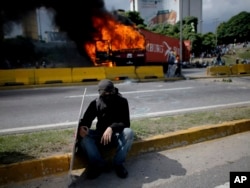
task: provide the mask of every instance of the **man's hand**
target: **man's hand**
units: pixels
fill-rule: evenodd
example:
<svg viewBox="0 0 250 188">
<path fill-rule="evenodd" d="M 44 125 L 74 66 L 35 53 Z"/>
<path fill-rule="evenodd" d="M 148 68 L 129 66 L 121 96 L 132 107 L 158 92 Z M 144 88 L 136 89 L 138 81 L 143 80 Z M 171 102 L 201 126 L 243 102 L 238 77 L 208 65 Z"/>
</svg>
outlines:
<svg viewBox="0 0 250 188">
<path fill-rule="evenodd" d="M 89 128 L 85 126 L 80 126 L 78 132 L 79 130 L 79 135 L 83 138 L 84 137 L 88 134 Z"/>
<path fill-rule="evenodd" d="M 113 134 L 112 128 L 110 127 L 108 127 L 105 131 L 101 139 L 101 144 L 107 145 L 110 141 L 111 143 L 112 132 Z"/>
</svg>

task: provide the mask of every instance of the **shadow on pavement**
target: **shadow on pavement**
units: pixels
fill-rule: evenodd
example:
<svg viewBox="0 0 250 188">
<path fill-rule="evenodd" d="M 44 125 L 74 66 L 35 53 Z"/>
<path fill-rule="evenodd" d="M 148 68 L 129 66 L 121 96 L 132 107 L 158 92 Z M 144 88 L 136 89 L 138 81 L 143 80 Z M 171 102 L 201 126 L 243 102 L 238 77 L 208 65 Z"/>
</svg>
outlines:
<svg viewBox="0 0 250 188">
<path fill-rule="evenodd" d="M 69 185 L 69 188 L 91 187 L 100 188 L 98 187 L 112 188 L 116 187 L 123 188 L 134 187 L 132 188 L 142 187 L 147 184 L 152 186 L 162 179 L 168 179 L 172 176 L 185 176 L 186 170 L 182 166 L 177 160 L 171 159 L 159 153 L 149 153 L 149 154 L 131 158 L 127 161 L 125 165 L 130 175 L 125 179 L 121 179 L 117 177 L 114 170 L 109 173 L 104 173 L 96 179 L 92 180 L 85 179 L 84 173 Z"/>
</svg>

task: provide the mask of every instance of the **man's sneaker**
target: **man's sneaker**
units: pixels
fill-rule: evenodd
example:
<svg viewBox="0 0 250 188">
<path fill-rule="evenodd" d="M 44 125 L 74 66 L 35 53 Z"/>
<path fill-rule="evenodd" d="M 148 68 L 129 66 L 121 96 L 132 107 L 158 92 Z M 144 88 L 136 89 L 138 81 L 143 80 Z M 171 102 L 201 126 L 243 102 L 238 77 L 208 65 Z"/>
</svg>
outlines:
<svg viewBox="0 0 250 188">
<path fill-rule="evenodd" d="M 99 176 L 100 176 L 102 172 L 100 168 L 87 168 L 86 171 L 86 178 L 92 180 L 90 179 L 95 179 Z"/>
<path fill-rule="evenodd" d="M 118 177 L 122 178 L 126 178 L 128 176 L 128 172 L 123 165 L 116 165 L 115 168 L 116 173 Z"/>
</svg>

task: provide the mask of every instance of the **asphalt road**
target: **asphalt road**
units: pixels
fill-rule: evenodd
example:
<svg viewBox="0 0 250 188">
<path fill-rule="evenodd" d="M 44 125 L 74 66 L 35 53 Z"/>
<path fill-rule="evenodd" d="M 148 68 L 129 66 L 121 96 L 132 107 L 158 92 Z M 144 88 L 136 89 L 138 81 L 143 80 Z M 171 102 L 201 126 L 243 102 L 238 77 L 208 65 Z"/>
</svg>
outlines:
<svg viewBox="0 0 250 188">
<path fill-rule="evenodd" d="M 162 81 L 142 83 L 136 83 L 129 81 L 115 84 L 123 95 L 127 98 L 129 102 L 131 118 L 136 118 L 148 116 L 155 116 L 187 112 L 198 110 L 203 110 L 224 107 L 250 105 L 250 77 L 234 77 L 231 82 L 221 81 L 224 79 L 203 79 L 171 81 L 166 82 Z M 78 120 L 82 97 L 85 87 L 87 90 L 83 105 L 83 113 L 89 102 L 97 97 L 97 85 L 83 85 L 81 86 L 53 87 L 36 88 L 9 90 L 0 90 L 0 133 L 15 131 L 19 131 L 41 128 L 46 128 L 64 126 L 75 126 Z M 190 69 L 186 71 L 193 71 L 196 75 L 196 69 Z"/>
<path fill-rule="evenodd" d="M 95 180 L 86 180 L 81 174 L 83 170 L 79 170 L 77 179 L 73 181 L 69 178 L 68 174 L 63 174 L 56 176 L 48 177 L 27 182 L 24 182 L 4 187 L 7 188 L 12 188 L 16 187 L 23 188 L 52 188 L 56 187 L 65 188 L 71 185 L 70 188 L 78 188 L 83 187 L 90 188 L 92 187 L 99 188 L 103 187 L 108 188 L 115 188 L 113 187 L 125 188 L 129 187 L 134 188 L 164 188 L 168 187 L 173 188 L 229 188 L 230 172 L 250 172 L 250 132 L 247 132 L 238 134 L 214 140 L 165 151 L 149 153 L 130 159 L 125 163 L 129 173 L 128 179 L 119 179 L 114 172 L 103 174 Z"/>
</svg>

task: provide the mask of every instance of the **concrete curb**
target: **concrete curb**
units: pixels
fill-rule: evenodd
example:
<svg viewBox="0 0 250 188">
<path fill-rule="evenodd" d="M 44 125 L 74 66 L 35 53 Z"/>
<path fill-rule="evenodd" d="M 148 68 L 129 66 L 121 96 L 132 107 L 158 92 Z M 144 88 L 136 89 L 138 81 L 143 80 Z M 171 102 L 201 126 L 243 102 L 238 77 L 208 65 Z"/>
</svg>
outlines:
<svg viewBox="0 0 250 188">
<path fill-rule="evenodd" d="M 140 141 L 136 141 L 133 145 L 128 155 L 128 159 L 129 158 L 145 153 L 149 152 L 153 152 L 175 148 L 188 145 L 210 140 L 227 136 L 247 131 L 250 131 L 250 119 L 243 119 L 234 121 L 226 122 L 216 125 L 209 125 L 197 127 L 190 128 L 186 130 L 183 130 L 156 136 L 151 138 Z M 64 154 L 66 155 L 61 155 L 44 158 L 6 165 L 0 165 L 0 186 L 3 185 L 34 179 L 62 173 L 68 173 L 70 166 L 71 154 Z M 77 169 L 86 167 L 86 161 L 79 162 L 79 160 L 76 160 L 76 164 L 73 169 Z"/>
</svg>

